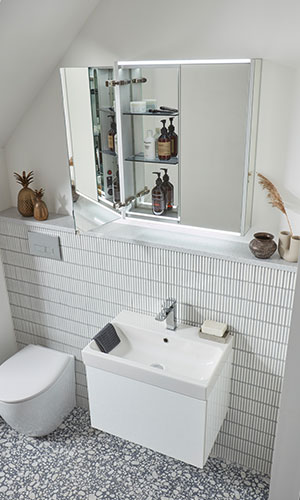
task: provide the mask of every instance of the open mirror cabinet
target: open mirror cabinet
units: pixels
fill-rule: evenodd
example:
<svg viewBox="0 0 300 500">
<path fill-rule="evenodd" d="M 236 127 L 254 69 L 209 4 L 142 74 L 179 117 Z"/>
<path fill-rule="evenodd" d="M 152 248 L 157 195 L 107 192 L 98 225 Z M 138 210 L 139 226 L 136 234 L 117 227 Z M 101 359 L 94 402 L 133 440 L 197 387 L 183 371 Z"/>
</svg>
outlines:
<svg viewBox="0 0 300 500">
<path fill-rule="evenodd" d="M 62 68 L 61 73 L 75 220 L 77 229 L 89 230 L 120 217 L 153 220 L 245 234 L 249 228 L 251 220 L 261 69 L 261 60 L 239 60 L 165 61 L 121 61 L 112 67 Z"/>
</svg>

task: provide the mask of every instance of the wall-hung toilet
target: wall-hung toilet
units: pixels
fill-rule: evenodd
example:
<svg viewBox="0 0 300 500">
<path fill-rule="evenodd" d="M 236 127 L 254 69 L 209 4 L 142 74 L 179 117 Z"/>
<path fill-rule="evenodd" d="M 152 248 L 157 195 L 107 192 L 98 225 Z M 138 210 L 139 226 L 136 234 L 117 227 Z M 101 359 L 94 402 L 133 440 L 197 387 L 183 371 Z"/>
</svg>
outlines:
<svg viewBox="0 0 300 500">
<path fill-rule="evenodd" d="M 75 405 L 75 381 L 74 356 L 36 345 L 28 345 L 4 362 L 0 367 L 0 416 L 12 427 L 21 433 L 36 437 L 46 435 L 55 430 Z"/>
</svg>

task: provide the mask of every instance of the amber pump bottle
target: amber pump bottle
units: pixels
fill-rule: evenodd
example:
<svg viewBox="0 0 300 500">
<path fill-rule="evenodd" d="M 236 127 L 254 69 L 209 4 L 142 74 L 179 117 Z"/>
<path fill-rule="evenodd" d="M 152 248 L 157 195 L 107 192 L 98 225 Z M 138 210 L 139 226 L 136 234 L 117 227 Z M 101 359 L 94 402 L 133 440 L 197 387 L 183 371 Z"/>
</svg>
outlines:
<svg viewBox="0 0 300 500">
<path fill-rule="evenodd" d="M 119 203 L 120 201 L 120 187 L 119 174 L 119 170 L 117 170 L 116 175 L 113 182 L 113 199 L 114 203 Z"/>
<path fill-rule="evenodd" d="M 110 151 L 115 152 L 115 141 L 116 129 L 116 125 L 114 117 L 114 115 L 107 115 L 112 119 L 111 123 L 111 127 L 108 132 L 108 147 Z"/>
<path fill-rule="evenodd" d="M 172 210 L 174 202 L 174 188 L 173 184 L 169 181 L 169 175 L 167 174 L 168 170 L 167 168 L 161 168 L 165 173 L 164 172 L 162 187 L 165 193 L 166 209 L 167 210 Z"/>
<path fill-rule="evenodd" d="M 157 175 L 156 184 L 152 190 L 152 210 L 154 215 L 162 215 L 165 211 L 165 192 L 162 186 L 161 172 L 152 172 L 152 173 Z"/>
<path fill-rule="evenodd" d="M 166 120 L 161 120 L 162 124 L 163 122 L 163 126 L 161 129 L 161 134 L 159 138 L 158 139 L 158 158 L 161 160 L 169 160 L 171 157 L 171 141 L 169 137 L 167 129 L 165 126 Z"/>
<path fill-rule="evenodd" d="M 171 143 L 171 157 L 176 157 L 178 153 L 178 136 L 175 132 L 175 128 L 173 124 L 173 118 L 170 118 L 170 124 L 168 128 L 168 135 L 170 139 Z"/>
</svg>

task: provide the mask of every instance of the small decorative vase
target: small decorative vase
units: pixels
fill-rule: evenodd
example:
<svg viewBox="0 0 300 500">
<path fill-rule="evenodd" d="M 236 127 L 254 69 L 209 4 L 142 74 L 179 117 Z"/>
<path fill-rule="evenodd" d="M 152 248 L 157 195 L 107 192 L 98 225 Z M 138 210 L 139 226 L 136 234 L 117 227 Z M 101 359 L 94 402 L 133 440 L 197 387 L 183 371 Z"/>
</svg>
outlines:
<svg viewBox="0 0 300 500">
<path fill-rule="evenodd" d="M 252 253 L 256 258 L 263 259 L 267 259 L 271 257 L 277 249 L 277 245 L 274 240 L 274 236 L 272 234 L 264 232 L 254 233 L 254 239 L 249 243 L 249 247 Z"/>
<path fill-rule="evenodd" d="M 34 191 L 28 187 L 33 181 L 33 173 L 32 171 L 27 174 L 24 170 L 21 175 L 14 173 L 18 183 L 24 187 L 18 192 L 17 206 L 18 210 L 21 215 L 25 217 L 29 217 L 33 216 L 34 210 L 34 206 L 35 198 Z"/>
<path fill-rule="evenodd" d="M 292 236 L 290 232 L 285 231 L 281 231 L 279 236 L 278 251 L 281 258 L 289 262 L 298 262 L 298 260 L 300 249 L 300 236 Z"/>
<path fill-rule="evenodd" d="M 35 195 L 34 214 L 34 218 L 39 221 L 43 221 L 47 219 L 49 214 L 48 215 L 48 210 L 46 205 L 42 198 L 44 194 L 44 190 L 40 189 L 35 191 Z"/>
</svg>

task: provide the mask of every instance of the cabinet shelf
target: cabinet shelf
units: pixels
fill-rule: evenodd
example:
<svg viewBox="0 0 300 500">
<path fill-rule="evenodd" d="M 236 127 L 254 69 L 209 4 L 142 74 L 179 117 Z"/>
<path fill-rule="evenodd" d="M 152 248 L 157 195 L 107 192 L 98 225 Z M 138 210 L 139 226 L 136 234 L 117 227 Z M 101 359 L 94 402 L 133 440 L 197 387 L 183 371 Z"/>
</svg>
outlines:
<svg viewBox="0 0 300 500">
<path fill-rule="evenodd" d="M 177 157 L 173 157 L 172 156 L 170 160 L 161 160 L 157 157 L 153 160 L 145 159 L 144 157 L 144 153 L 138 153 L 140 154 L 132 155 L 125 159 L 125 161 L 133 162 L 150 163 L 176 165 L 178 164 L 178 159 Z"/>
<path fill-rule="evenodd" d="M 97 109 L 102 112 L 106 112 L 110 114 L 115 115 L 115 111 L 114 110 L 109 108 L 110 107 L 101 107 Z"/>
<path fill-rule="evenodd" d="M 180 218 L 177 210 L 175 209 L 168 211 L 166 211 L 163 215 L 159 216 L 157 216 L 153 214 L 151 205 L 149 203 L 149 206 L 145 206 L 135 207 L 131 208 L 127 213 L 128 216 L 135 217 L 150 218 L 157 221 L 161 220 L 177 223 L 180 221 Z"/>
<path fill-rule="evenodd" d="M 111 151 L 112 150 L 101 150 L 100 153 L 116 157 L 117 155 L 116 153 Z"/>
<path fill-rule="evenodd" d="M 179 115 L 179 113 L 177 112 L 169 112 L 165 111 L 165 112 L 154 113 L 147 111 L 145 112 L 123 112 L 123 115 L 145 116 L 160 117 L 166 116 L 170 117 L 174 117 Z"/>
</svg>

